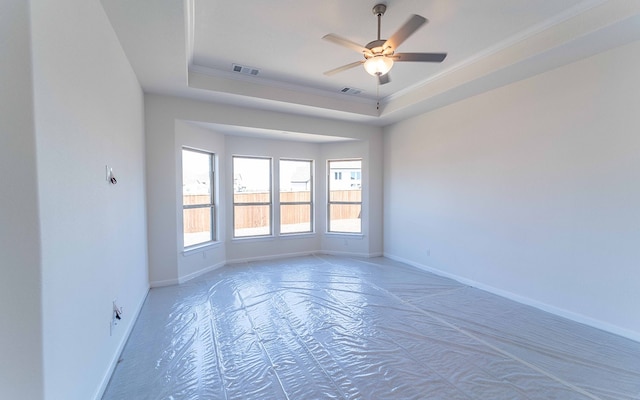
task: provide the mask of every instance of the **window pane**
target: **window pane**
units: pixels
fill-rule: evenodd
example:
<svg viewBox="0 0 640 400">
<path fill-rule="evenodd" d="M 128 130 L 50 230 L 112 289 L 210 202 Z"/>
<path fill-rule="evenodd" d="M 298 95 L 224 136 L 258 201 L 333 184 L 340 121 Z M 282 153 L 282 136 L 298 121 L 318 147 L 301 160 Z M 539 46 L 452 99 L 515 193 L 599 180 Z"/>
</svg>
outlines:
<svg viewBox="0 0 640 400">
<path fill-rule="evenodd" d="M 285 203 L 300 202 L 311 203 L 311 195 L 310 191 L 298 191 L 294 192 L 280 192 L 280 202 Z"/>
<path fill-rule="evenodd" d="M 280 202 L 311 202 L 312 179 L 311 174 L 312 161 L 298 160 L 280 160 Z"/>
<path fill-rule="evenodd" d="M 296 233 L 311 232 L 311 204 L 300 204 L 298 205 L 281 205 L 281 225 L 280 227 L 281 233 Z"/>
<path fill-rule="evenodd" d="M 331 190 L 357 190 L 361 189 L 361 160 L 340 160 L 338 161 L 329 161 L 329 178 L 330 176 L 329 186 Z"/>
<path fill-rule="evenodd" d="M 361 189 L 349 189 L 335 190 L 331 189 L 329 195 L 331 202 L 361 202 Z"/>
<path fill-rule="evenodd" d="M 330 218 L 329 223 L 329 231 L 332 232 L 361 233 L 361 204 L 331 204 L 329 207 Z"/>
<path fill-rule="evenodd" d="M 329 184 L 329 202 L 361 202 L 361 160 L 347 160 L 345 161 L 329 161 L 329 167 L 330 171 L 329 175 L 330 179 Z"/>
<path fill-rule="evenodd" d="M 262 158 L 256 158 L 234 157 L 233 162 L 234 186 L 234 195 L 240 193 L 250 193 L 259 194 L 258 197 L 263 198 L 268 202 L 270 201 L 271 175 L 271 164 L 270 159 Z M 250 198 L 240 198 L 244 202 L 248 202 Z"/>
<path fill-rule="evenodd" d="M 271 230 L 270 223 L 271 205 L 249 206 L 236 205 L 234 208 L 234 237 L 241 237 L 252 236 L 271 235 Z"/>
<path fill-rule="evenodd" d="M 270 194 L 267 190 L 267 192 L 243 193 L 234 193 L 234 203 L 238 204 L 249 203 L 270 203 Z"/>
<path fill-rule="evenodd" d="M 183 149 L 182 154 L 182 167 L 183 175 L 182 179 L 183 187 L 183 205 L 194 204 L 211 204 L 211 171 L 211 154 Z"/>
<path fill-rule="evenodd" d="M 202 208 L 183 209 L 183 216 L 184 247 L 186 247 L 207 242 L 213 240 L 212 234 L 213 218 L 213 211 L 211 207 L 204 207 Z"/>
</svg>

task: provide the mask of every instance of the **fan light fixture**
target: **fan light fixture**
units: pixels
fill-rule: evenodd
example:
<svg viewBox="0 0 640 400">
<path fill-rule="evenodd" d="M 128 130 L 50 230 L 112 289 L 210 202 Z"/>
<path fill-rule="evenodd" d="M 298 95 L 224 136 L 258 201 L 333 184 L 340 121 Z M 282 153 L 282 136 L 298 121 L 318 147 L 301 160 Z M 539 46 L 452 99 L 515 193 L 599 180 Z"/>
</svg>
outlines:
<svg viewBox="0 0 640 400">
<path fill-rule="evenodd" d="M 375 76 L 380 76 L 384 75 L 389 72 L 393 65 L 393 59 L 390 58 L 383 55 L 376 55 L 369 58 L 364 62 L 364 68 L 370 75 Z"/>
</svg>

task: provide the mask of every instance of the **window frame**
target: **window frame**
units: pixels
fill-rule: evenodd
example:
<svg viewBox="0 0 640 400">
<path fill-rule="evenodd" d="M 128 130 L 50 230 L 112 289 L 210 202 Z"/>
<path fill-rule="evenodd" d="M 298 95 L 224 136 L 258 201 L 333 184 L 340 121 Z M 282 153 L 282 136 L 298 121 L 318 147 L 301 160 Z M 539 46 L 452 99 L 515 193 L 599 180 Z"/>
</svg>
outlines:
<svg viewBox="0 0 640 400">
<path fill-rule="evenodd" d="M 216 153 L 187 146 L 181 146 L 181 181 L 184 186 L 184 152 L 187 151 L 207 155 L 209 158 L 209 203 L 184 204 L 184 189 L 182 189 L 182 229 L 183 251 L 187 251 L 195 249 L 215 243 L 218 237 L 217 223 L 218 219 L 217 217 L 216 194 Z M 210 231 L 209 240 L 189 245 L 185 245 L 185 223 L 184 214 L 185 210 L 198 209 L 206 209 L 210 209 Z"/>
<path fill-rule="evenodd" d="M 270 237 L 274 237 L 274 209 L 273 205 L 274 201 L 273 178 L 273 157 L 266 156 L 240 155 L 232 155 L 231 160 L 231 172 L 234 183 L 231 193 L 232 197 L 232 238 L 235 240 L 252 239 Z M 269 160 L 269 202 L 236 203 L 235 196 L 236 192 L 235 189 L 235 161 L 234 163 L 235 158 Z M 269 206 L 269 232 L 265 234 L 240 236 L 236 236 L 236 229 L 235 225 L 236 217 L 236 207 L 241 207 L 244 206 Z"/>
<path fill-rule="evenodd" d="M 362 186 L 363 164 L 363 158 L 341 158 L 339 159 L 328 159 L 326 164 L 327 172 L 327 190 L 326 197 L 327 195 L 326 222 L 326 231 L 328 234 L 351 235 L 359 236 L 363 234 L 362 215 L 363 204 L 362 199 Z M 357 202 L 353 201 L 331 201 L 331 162 L 347 162 L 349 161 L 360 161 L 360 185 L 358 189 L 360 190 L 360 201 Z M 342 231 L 331 230 L 331 205 L 360 205 L 360 228 L 358 232 Z M 346 180 L 351 182 L 351 179 Z M 342 174 L 340 174 L 340 175 L 342 179 Z"/>
<path fill-rule="evenodd" d="M 304 202 L 300 201 L 294 202 L 283 202 L 281 198 L 282 189 L 279 184 L 278 191 L 278 203 L 280 214 L 280 220 L 278 223 L 278 230 L 282 236 L 301 235 L 314 233 L 315 229 L 314 216 L 315 215 L 314 208 L 314 198 L 315 192 L 314 187 L 315 183 L 314 174 L 314 160 L 310 159 L 285 158 L 279 158 L 278 170 L 279 178 L 278 182 L 280 183 L 282 172 L 282 161 L 305 162 L 309 164 L 309 175 L 310 179 L 309 188 L 309 202 Z M 282 214 L 283 216 L 282 208 L 287 205 L 309 205 L 309 217 L 310 219 L 308 231 L 286 232 L 282 232 Z"/>
</svg>

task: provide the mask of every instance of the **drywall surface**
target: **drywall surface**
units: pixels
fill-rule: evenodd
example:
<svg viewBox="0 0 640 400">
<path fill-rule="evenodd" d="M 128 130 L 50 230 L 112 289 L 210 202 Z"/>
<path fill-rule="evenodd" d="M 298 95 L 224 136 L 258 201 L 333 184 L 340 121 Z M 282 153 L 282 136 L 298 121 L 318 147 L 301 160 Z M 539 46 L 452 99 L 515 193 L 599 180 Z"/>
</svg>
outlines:
<svg viewBox="0 0 640 400">
<path fill-rule="evenodd" d="M 34 94 L 41 233 L 42 237 L 42 290 L 44 345 L 44 386 L 46 399 L 86 400 L 100 395 L 100 389 L 105 386 L 123 343 L 148 290 L 145 207 L 143 96 L 138 82 L 98 1 L 72 0 L 51 1 L 37 0 L 31 1 Z M 124 318 L 110 335 L 110 326 L 114 298 L 124 309 Z M 117 185 L 107 183 L 105 165 L 112 167 L 117 179 Z"/>
<path fill-rule="evenodd" d="M 0 123 L 0 258 L 0 302 L 3 306 L 3 321 L 0 325 L 0 390 L 2 398 L 41 399 L 43 394 L 41 299 L 40 236 L 38 217 L 36 156 L 31 72 L 29 2 L 22 0 L 9 0 L 0 3 Z"/>
<path fill-rule="evenodd" d="M 384 223 L 386 255 L 474 283 L 515 298 L 630 337 L 640 340 L 640 253 L 637 246 L 640 241 L 640 114 L 637 109 L 640 102 L 640 43 L 636 42 L 388 127 L 385 131 Z"/>
<path fill-rule="evenodd" d="M 224 141 L 224 149 L 216 150 L 225 156 L 220 171 L 225 176 L 220 179 L 221 208 L 225 219 L 220 221 L 220 238 L 225 241 L 225 260 L 231 262 L 259 258 L 298 254 L 305 254 L 324 250 L 323 242 L 317 238 L 324 230 L 325 211 L 323 206 L 325 199 L 326 181 L 323 175 L 327 158 L 335 158 L 347 153 L 348 146 L 357 146 L 357 152 L 348 152 L 351 157 L 358 157 L 369 152 L 370 140 L 376 141 L 378 147 L 382 140 L 380 128 L 345 122 L 285 114 L 182 99 L 166 96 L 147 94 L 145 98 L 146 157 L 147 179 L 147 211 L 148 221 L 150 278 L 152 286 L 160 286 L 184 281 L 185 276 L 193 276 L 214 266 L 214 261 L 203 262 L 189 255 L 189 260 L 182 259 L 180 208 L 177 150 L 187 138 L 176 132 L 176 121 L 196 122 L 200 127 L 204 124 L 216 124 L 211 130 L 212 138 L 224 133 L 224 126 L 238 126 L 244 129 L 269 130 L 351 138 L 353 141 L 332 145 L 295 141 L 284 141 L 228 135 Z M 282 238 L 277 238 L 277 246 L 269 239 L 232 240 L 231 188 L 233 184 L 230 176 L 232 154 L 253 155 L 263 155 L 273 157 L 316 158 L 316 235 Z M 367 255 L 370 250 L 368 244 L 361 251 L 357 245 L 346 252 L 350 254 Z M 370 178 L 381 181 L 381 170 L 376 170 L 376 174 Z M 380 245 L 382 235 L 380 228 L 374 232 Z M 190 129 L 188 134 L 194 137 L 202 135 Z M 216 261 L 222 250 L 212 250 L 217 254 L 213 257 Z M 320 150 L 326 146 L 341 150 Z M 381 191 L 381 182 L 376 190 Z"/>
</svg>

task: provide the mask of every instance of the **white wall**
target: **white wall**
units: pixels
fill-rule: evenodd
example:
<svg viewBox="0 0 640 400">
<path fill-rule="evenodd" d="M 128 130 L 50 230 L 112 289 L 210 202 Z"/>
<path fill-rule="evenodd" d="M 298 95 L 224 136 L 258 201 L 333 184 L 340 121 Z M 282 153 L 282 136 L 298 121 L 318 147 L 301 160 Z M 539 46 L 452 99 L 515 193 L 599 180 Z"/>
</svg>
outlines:
<svg viewBox="0 0 640 400">
<path fill-rule="evenodd" d="M 221 254 L 229 262 L 287 254 L 298 254 L 324 250 L 318 234 L 303 237 L 263 239 L 232 240 L 231 199 L 227 189 L 232 187 L 230 171 L 232 154 L 265 155 L 275 157 L 307 157 L 316 159 L 316 223 L 324 224 L 324 171 L 326 159 L 340 157 L 348 146 L 356 146 L 356 152 L 350 152 L 352 157 L 358 154 L 370 154 L 372 147 L 381 156 L 382 137 L 380 128 L 345 122 L 263 111 L 148 94 L 145 98 L 148 216 L 150 278 L 152 285 L 172 284 L 219 265 Z M 220 183 L 221 240 L 225 247 L 215 246 L 204 252 L 192 252 L 182 255 L 179 186 L 177 173 L 179 165 L 178 154 L 183 140 L 199 137 L 202 141 L 206 135 L 195 127 L 185 128 L 184 121 L 219 124 L 209 132 L 212 137 L 211 151 L 224 155 Z M 227 136 L 221 149 L 222 139 L 214 139 L 224 132 L 224 125 L 331 136 L 347 137 L 355 140 L 346 144 L 331 145 Z M 382 234 L 380 221 L 365 242 L 361 238 L 355 240 L 365 244 L 349 247 L 349 254 L 368 255 L 381 252 Z M 376 199 L 371 201 L 372 207 L 381 209 L 381 165 L 376 165 L 370 178 Z M 371 242 L 379 247 L 371 251 Z M 317 232 L 323 232 L 321 224 Z"/>
<path fill-rule="evenodd" d="M 29 2 L 22 0 L 0 1 L 0 105 L 0 303 L 4 306 L 0 333 L 0 394 L 5 399 L 41 399 L 43 394 L 41 296 L 40 232 L 38 222 L 38 216 L 35 135 L 31 73 Z"/>
<path fill-rule="evenodd" d="M 640 79 L 640 43 L 634 43 L 472 98 L 386 128 L 385 144 L 385 254 L 427 268 L 431 268 L 549 310 L 640 340 L 640 251 L 640 134 Z"/>
<path fill-rule="evenodd" d="M 46 399 L 90 399 L 96 397 L 105 385 L 129 330 L 148 290 L 146 241 L 143 100 L 142 91 L 99 2 L 95 0 L 33 0 L 31 4 L 34 96 L 42 252 L 42 290 L 44 345 L 44 386 Z M 112 301 L 115 297 L 124 308 L 125 318 L 110 335 L 109 323 L 112 315 Z M 106 183 L 105 164 L 112 166 L 118 180 L 117 186 Z"/>
</svg>

